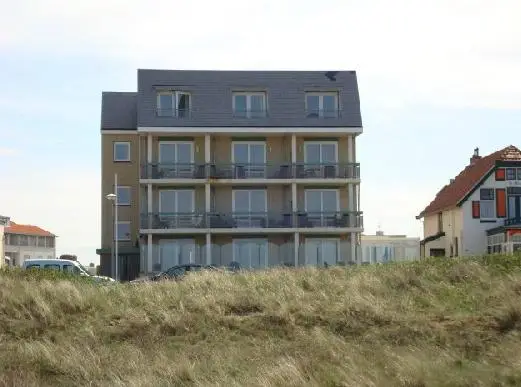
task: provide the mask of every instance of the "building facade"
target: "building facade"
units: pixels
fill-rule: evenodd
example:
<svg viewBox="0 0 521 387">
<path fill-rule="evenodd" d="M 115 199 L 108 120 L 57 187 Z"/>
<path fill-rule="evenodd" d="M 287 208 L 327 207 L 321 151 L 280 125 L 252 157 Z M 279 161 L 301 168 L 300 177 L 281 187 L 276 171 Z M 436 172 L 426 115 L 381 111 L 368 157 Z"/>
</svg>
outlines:
<svg viewBox="0 0 521 387">
<path fill-rule="evenodd" d="M 370 263 L 383 263 L 395 261 L 408 261 L 420 258 L 420 238 L 412 237 L 408 237 L 405 235 L 386 235 L 381 231 L 377 231 L 375 235 L 361 235 L 362 257 L 362 262 L 367 264 Z"/>
<path fill-rule="evenodd" d="M 247 268 L 261 268 L 279 265 L 292 266 L 361 263 L 360 235 L 364 228 L 359 204 L 360 169 L 356 156 L 356 137 L 363 132 L 356 73 L 352 71 L 328 72 L 284 71 L 206 71 L 138 70 L 138 93 L 103 93 L 101 132 L 102 160 L 102 195 L 116 194 L 117 202 L 103 199 L 102 210 L 100 261 L 102 275 L 113 276 L 116 267 L 114 253 L 117 238 L 119 279 L 131 279 L 140 274 L 150 274 L 181 263 L 194 262 L 222 266 L 234 261 Z"/>
<path fill-rule="evenodd" d="M 420 214 L 416 219 L 423 219 L 424 231 L 424 238 L 421 243 L 421 256 L 444 256 L 448 257 L 478 255 L 489 253 L 512 253 L 521 248 L 521 151 L 512 145 L 484 157 L 479 155 L 479 149 L 476 148 L 468 166 L 447 185 L 443 187 L 433 200 Z"/>
<path fill-rule="evenodd" d="M 8 263 L 8 260 L 4 259 L 6 258 L 4 253 L 5 247 L 4 249 L 5 243 L 5 235 L 4 233 L 5 227 L 9 226 L 10 220 L 10 218 L 5 216 L 0 216 L 0 268 Z"/>
<path fill-rule="evenodd" d="M 12 221 L 4 231 L 4 253 L 7 263 L 11 266 L 22 266 L 24 261 L 27 259 L 41 258 L 42 259 L 50 259 L 56 257 L 56 236 L 50 232 L 36 226 L 18 224 Z"/>
</svg>

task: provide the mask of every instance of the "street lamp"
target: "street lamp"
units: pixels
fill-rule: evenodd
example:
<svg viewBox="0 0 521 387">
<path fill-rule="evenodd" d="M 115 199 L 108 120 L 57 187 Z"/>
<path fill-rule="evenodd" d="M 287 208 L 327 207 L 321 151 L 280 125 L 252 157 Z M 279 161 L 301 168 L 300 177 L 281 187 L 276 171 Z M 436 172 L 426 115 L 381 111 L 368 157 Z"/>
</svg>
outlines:
<svg viewBox="0 0 521 387">
<path fill-rule="evenodd" d="M 118 248 L 118 226 L 117 228 L 118 222 L 118 203 L 117 190 L 118 188 L 117 183 L 117 175 L 115 175 L 115 193 L 106 194 L 105 198 L 113 202 L 113 223 L 114 221 L 113 228 L 113 241 L 112 252 L 113 256 L 112 258 L 115 265 L 114 276 L 116 280 L 119 280 L 118 265 L 119 261 Z"/>
</svg>

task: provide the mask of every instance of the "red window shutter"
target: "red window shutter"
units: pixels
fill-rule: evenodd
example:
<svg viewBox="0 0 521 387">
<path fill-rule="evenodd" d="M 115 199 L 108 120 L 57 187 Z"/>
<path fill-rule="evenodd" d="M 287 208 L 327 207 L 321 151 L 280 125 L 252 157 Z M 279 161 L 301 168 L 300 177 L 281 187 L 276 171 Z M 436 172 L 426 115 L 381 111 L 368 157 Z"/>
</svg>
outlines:
<svg viewBox="0 0 521 387">
<path fill-rule="evenodd" d="M 505 181 L 505 169 L 503 168 L 499 168 L 495 170 L 495 180 L 498 181 Z"/>
<path fill-rule="evenodd" d="M 505 189 L 496 189 L 496 213 L 498 218 L 505 218 L 506 216 L 506 193 Z"/>
<path fill-rule="evenodd" d="M 480 218 L 480 202 L 478 201 L 472 201 L 472 217 L 475 218 Z"/>
</svg>

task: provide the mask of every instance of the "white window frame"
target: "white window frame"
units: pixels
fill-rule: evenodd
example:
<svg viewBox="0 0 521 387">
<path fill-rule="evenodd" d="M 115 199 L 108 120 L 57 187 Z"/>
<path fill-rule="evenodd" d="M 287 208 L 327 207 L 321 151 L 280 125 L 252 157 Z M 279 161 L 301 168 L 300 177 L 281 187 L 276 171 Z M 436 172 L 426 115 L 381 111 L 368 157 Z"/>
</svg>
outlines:
<svg viewBox="0 0 521 387">
<path fill-rule="evenodd" d="M 246 107 L 245 118 L 261 118 L 266 117 L 268 108 L 267 101 L 267 93 L 262 91 L 250 92 L 232 92 L 232 106 L 234 114 L 242 113 L 244 112 L 236 112 L 236 106 L 235 96 L 246 96 Z M 264 104 L 264 111 L 260 112 L 252 112 L 251 107 L 251 100 L 252 96 L 262 96 Z"/>
<path fill-rule="evenodd" d="M 128 191 L 128 197 L 129 201 L 126 203 L 121 201 L 119 192 L 117 192 L 116 191 L 117 198 L 117 202 L 118 206 L 130 206 L 131 204 L 132 199 L 131 196 L 132 191 L 130 186 L 119 186 L 118 184 L 117 189 L 119 191 L 120 189 L 124 189 Z"/>
<path fill-rule="evenodd" d="M 163 192 L 175 192 L 175 203 L 176 211 L 173 212 L 176 213 L 176 214 L 180 212 L 178 209 L 178 203 L 177 192 L 182 191 L 188 191 L 191 193 L 192 199 L 192 206 L 191 211 L 181 211 L 182 212 L 189 212 L 194 213 L 195 211 L 195 190 L 193 189 L 185 189 L 179 188 L 181 189 L 160 189 L 159 192 L 158 196 L 159 196 L 158 200 L 159 206 L 159 211 L 160 215 L 163 211 L 162 210 L 162 201 L 161 197 Z"/>
<path fill-rule="evenodd" d="M 232 212 L 236 213 L 235 209 L 236 193 L 239 191 L 245 191 L 250 192 L 257 191 L 261 191 L 265 193 L 264 197 L 265 201 L 265 212 L 269 211 L 268 210 L 268 204 L 267 193 L 268 195 L 267 189 L 235 189 L 233 190 L 232 191 Z M 249 206 L 249 211 L 251 214 L 251 192 L 249 196 L 250 197 Z"/>
<path fill-rule="evenodd" d="M 321 118 L 330 118 L 330 116 L 324 114 L 323 104 L 324 102 L 324 96 L 331 96 L 335 97 L 335 105 L 336 107 L 334 111 L 335 116 L 332 118 L 337 117 L 340 109 L 339 100 L 339 92 L 306 92 L 305 97 L 306 115 L 310 115 L 310 110 L 308 104 L 308 96 L 319 96 L 319 107 L 318 116 Z"/>
<path fill-rule="evenodd" d="M 306 265 L 310 265 L 308 253 L 308 246 L 307 244 L 311 242 L 320 241 L 322 246 L 322 243 L 327 241 L 336 243 L 336 248 L 337 252 L 336 263 L 334 264 L 338 264 L 339 261 L 340 263 L 341 245 L 341 239 L 339 238 L 306 238 L 304 242 L 305 246 L 305 263 Z M 322 250 L 319 258 L 320 260 L 319 266 L 323 266 L 324 261 L 322 255 Z"/>
<path fill-rule="evenodd" d="M 158 146 L 158 160 L 159 164 L 163 163 L 162 158 L 161 151 L 162 145 L 174 145 L 176 148 L 176 159 L 175 164 L 179 163 L 178 155 L 179 153 L 177 149 L 178 145 L 190 145 L 191 150 L 190 155 L 190 163 L 193 164 L 195 155 L 194 154 L 194 142 L 192 141 L 159 141 Z"/>
<path fill-rule="evenodd" d="M 248 145 L 248 164 L 245 171 L 247 178 L 266 178 L 267 149 L 266 141 L 232 141 L 231 148 L 231 156 L 232 164 L 236 164 L 235 155 L 235 145 Z M 264 150 L 263 155 L 263 164 L 259 165 L 251 164 L 251 152 L 250 145 L 262 145 Z M 239 162 L 238 165 L 242 165 Z"/>
<path fill-rule="evenodd" d="M 131 159 L 131 154 L 130 156 L 131 150 L 131 146 L 130 142 L 126 141 L 115 141 L 113 144 L 113 161 L 116 162 L 129 162 Z M 116 147 L 120 145 L 125 145 L 127 148 L 127 158 L 125 159 L 116 159 L 116 154 L 117 156 Z"/>
<path fill-rule="evenodd" d="M 117 234 L 115 236 L 115 240 L 120 241 L 130 241 L 131 239 L 132 230 L 131 229 L 131 222 L 129 221 L 118 221 L 116 225 Z M 128 224 L 129 228 L 129 233 L 128 237 L 122 238 L 118 238 L 120 237 L 119 232 L 119 226 L 124 224 Z"/>
<path fill-rule="evenodd" d="M 188 95 L 189 101 L 189 108 L 185 111 L 190 114 L 192 107 L 192 95 L 190 92 L 179 90 L 163 90 L 157 92 L 156 102 L 157 108 L 157 113 L 161 112 L 162 107 L 160 101 L 162 96 L 167 95 L 171 97 L 171 104 L 170 108 L 172 112 L 171 117 L 179 117 L 178 110 L 177 106 L 179 101 L 179 97 L 182 95 Z M 165 115 L 159 115 L 165 118 Z M 171 115 L 166 115 L 167 117 Z"/>
<path fill-rule="evenodd" d="M 305 211 L 308 212 L 308 200 L 307 193 L 310 192 L 326 192 L 334 191 L 336 194 L 336 208 L 337 206 L 336 212 L 340 212 L 340 194 L 339 189 L 305 189 L 304 191 Z M 324 202 L 323 199 L 323 195 L 321 195 L 321 213 L 323 213 Z"/>
<path fill-rule="evenodd" d="M 319 145 L 320 147 L 320 164 L 324 163 L 322 156 L 322 145 L 334 145 L 335 151 L 335 163 L 338 163 L 338 141 L 304 141 L 304 163 L 307 164 L 311 162 L 308 160 L 308 156 L 307 145 Z"/>
<path fill-rule="evenodd" d="M 268 267 L 269 258 L 269 242 L 267 238 L 232 238 L 232 261 L 239 262 L 237 258 L 236 246 L 241 243 L 247 242 L 251 242 L 252 245 L 261 242 L 265 245 L 264 262 L 264 266 L 259 267 L 259 269 L 266 268 Z M 248 269 L 252 269 L 251 262 L 251 250 L 249 252 L 249 265 Z"/>
<path fill-rule="evenodd" d="M 159 247 L 157 256 L 162 270 L 166 270 L 176 265 L 180 265 L 179 258 L 179 252 L 183 245 L 189 245 L 193 250 L 194 254 L 189 257 L 189 263 L 196 263 L 197 246 L 196 242 L 194 238 L 182 238 L 178 239 L 176 238 L 174 239 L 159 239 Z M 176 253 L 174 262 L 171 266 L 163 267 L 162 257 L 161 254 L 163 245 L 170 245 L 175 246 Z"/>
<path fill-rule="evenodd" d="M 482 187 L 484 188 L 480 188 L 479 192 L 480 210 L 480 219 L 486 220 L 489 219 L 496 219 L 496 199 L 495 194 L 496 196 L 495 190 L 494 188 Z M 493 199 L 488 200 L 481 199 L 481 190 L 484 190 L 482 189 L 491 190 L 492 190 L 493 194 Z M 491 205 L 492 207 L 492 216 L 483 216 L 483 204 L 487 202 L 487 205 Z"/>
</svg>

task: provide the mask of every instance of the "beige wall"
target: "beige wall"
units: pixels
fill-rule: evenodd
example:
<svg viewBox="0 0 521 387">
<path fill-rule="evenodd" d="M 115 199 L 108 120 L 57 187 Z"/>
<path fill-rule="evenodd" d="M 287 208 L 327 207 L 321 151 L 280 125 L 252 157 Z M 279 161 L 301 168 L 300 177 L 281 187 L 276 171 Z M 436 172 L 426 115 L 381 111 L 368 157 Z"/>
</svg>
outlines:
<svg viewBox="0 0 521 387">
<path fill-rule="evenodd" d="M 136 238 L 139 228 L 139 167 L 140 153 L 138 137 L 134 132 L 127 134 L 102 134 L 101 139 L 102 172 L 101 191 L 102 212 L 101 216 L 102 222 L 101 226 L 102 232 L 102 247 L 111 247 L 113 236 L 113 217 L 112 213 L 113 207 L 113 203 L 104 197 L 114 191 L 114 174 L 117 173 L 118 177 L 118 185 L 131 187 L 131 206 L 119 206 L 118 211 L 118 219 L 121 221 L 130 221 L 133 235 L 131 237 L 134 242 Z M 117 141 L 123 141 L 130 142 L 130 149 L 131 157 L 129 162 L 113 162 L 113 143 Z"/>
<path fill-rule="evenodd" d="M 462 210 L 459 206 L 442 212 L 443 224 L 442 230 L 439 230 L 438 219 L 438 214 L 429 215 L 424 218 L 424 238 L 434 235 L 441 231 L 445 232 L 445 236 L 431 242 L 428 242 L 425 247 L 425 255 L 429 256 L 429 249 L 434 248 L 440 248 L 445 249 L 446 256 L 450 256 L 451 250 L 451 244 L 453 247 L 453 253 L 456 254 L 456 242 L 458 255 L 462 255 L 463 216 Z"/>
</svg>

